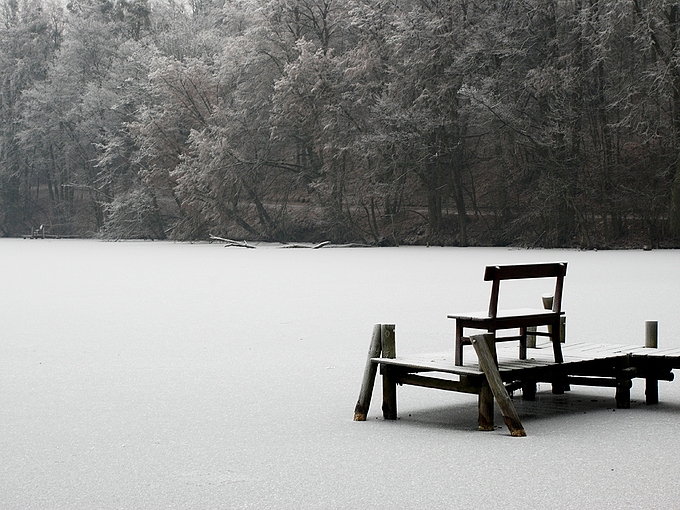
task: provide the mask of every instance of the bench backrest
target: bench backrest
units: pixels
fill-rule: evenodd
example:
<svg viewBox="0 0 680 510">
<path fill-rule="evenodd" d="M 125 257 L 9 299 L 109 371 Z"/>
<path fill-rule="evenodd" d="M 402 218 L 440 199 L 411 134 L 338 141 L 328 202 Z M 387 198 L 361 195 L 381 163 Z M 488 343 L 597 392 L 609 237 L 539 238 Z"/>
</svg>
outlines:
<svg viewBox="0 0 680 510">
<path fill-rule="evenodd" d="M 552 277 L 556 278 L 556 283 L 553 300 L 553 312 L 561 313 L 561 303 L 564 277 L 566 274 L 567 262 L 559 262 L 555 263 L 521 264 L 515 265 L 493 266 L 487 266 L 485 270 L 484 281 L 493 281 L 489 309 L 489 317 L 497 317 L 500 281 L 505 280 L 527 279 Z"/>
</svg>

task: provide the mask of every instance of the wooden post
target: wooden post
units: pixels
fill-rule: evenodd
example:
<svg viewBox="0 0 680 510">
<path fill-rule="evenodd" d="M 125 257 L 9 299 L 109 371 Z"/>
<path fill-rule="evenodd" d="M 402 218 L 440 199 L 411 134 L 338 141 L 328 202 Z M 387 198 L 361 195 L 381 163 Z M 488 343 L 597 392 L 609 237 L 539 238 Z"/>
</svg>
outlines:
<svg viewBox="0 0 680 510">
<path fill-rule="evenodd" d="M 484 381 L 480 389 L 478 400 L 478 430 L 483 431 L 494 431 L 494 410 L 493 401 L 494 397 L 491 389 L 487 381 Z"/>
<path fill-rule="evenodd" d="M 618 380 L 617 378 L 616 385 L 616 392 L 615 397 L 618 410 L 619 409 L 630 409 L 630 390 L 632 386 L 632 381 L 629 379 L 624 379 Z"/>
<path fill-rule="evenodd" d="M 374 327 L 364 372 L 362 383 L 358 400 L 355 408 L 354 417 L 354 421 L 365 421 L 367 416 L 373 391 L 377 369 L 377 365 L 370 360 L 381 355 L 381 324 L 376 324 Z"/>
<path fill-rule="evenodd" d="M 570 386 L 566 381 L 556 382 L 552 382 L 552 394 L 562 394 L 566 391 L 570 391 Z M 544 309 L 551 310 L 553 309 L 554 301 L 554 296 L 550 294 L 543 294 L 542 299 Z M 562 316 L 560 319 L 560 343 L 564 343 L 566 338 L 566 317 Z M 557 363 L 562 363 L 561 352 L 559 358 L 557 348 L 554 343 L 554 345 L 556 360 Z M 551 325 L 548 326 L 548 332 L 552 334 L 554 327 Z"/>
<path fill-rule="evenodd" d="M 494 342 L 494 338 L 493 334 L 486 334 L 482 335 L 475 335 L 470 338 L 472 344 L 476 350 L 480 366 L 485 374 L 489 386 L 501 410 L 505 423 L 508 427 L 512 436 L 519 437 L 525 437 L 526 433 L 517 414 L 511 399 L 502 381 L 493 353 L 489 346 L 488 342 Z M 480 390 L 480 407 L 481 409 L 482 394 L 484 390 Z M 482 418 L 480 415 L 480 422 Z"/>
<path fill-rule="evenodd" d="M 383 382 L 383 400 L 382 409 L 384 418 L 390 420 L 397 420 L 397 406 L 396 383 L 392 374 L 392 367 L 383 365 L 381 370 Z M 381 345 L 382 357 L 389 358 L 396 358 L 395 329 L 395 325 L 381 325 Z"/>
<path fill-rule="evenodd" d="M 527 328 L 527 339 L 526 344 L 527 348 L 535 348 L 536 346 L 536 335 L 531 334 L 535 332 L 536 332 L 537 328 L 536 326 L 530 326 L 528 327 Z"/>
<path fill-rule="evenodd" d="M 543 294 L 542 299 L 544 309 L 549 310 L 553 310 L 553 305 L 554 297 L 550 294 Z M 561 315 L 560 322 L 560 343 L 565 343 L 566 339 L 566 317 Z M 548 326 L 548 332 L 552 334 L 552 326 Z"/>
<path fill-rule="evenodd" d="M 631 369 L 630 366 L 630 356 L 627 355 L 624 359 L 621 367 L 617 371 L 618 373 L 616 379 L 616 392 L 615 397 L 617 408 L 622 409 L 630 409 L 630 390 L 632 386 L 632 381 L 629 374 Z"/>
<path fill-rule="evenodd" d="M 522 396 L 523 400 L 530 401 L 535 401 L 536 397 L 537 385 L 535 381 L 531 380 L 522 381 Z"/>
<path fill-rule="evenodd" d="M 542 300 L 544 309 L 548 310 L 552 310 L 553 306 L 553 304 L 554 296 L 550 294 L 546 294 L 542 295 Z"/>
<path fill-rule="evenodd" d="M 645 347 L 650 348 L 658 348 L 658 321 L 645 321 Z"/>
<path fill-rule="evenodd" d="M 658 348 L 658 321 L 645 321 L 645 347 L 650 348 Z M 658 391 L 658 379 L 650 378 L 646 378 L 645 383 L 645 388 L 646 404 L 658 404 L 659 400 Z"/>
</svg>

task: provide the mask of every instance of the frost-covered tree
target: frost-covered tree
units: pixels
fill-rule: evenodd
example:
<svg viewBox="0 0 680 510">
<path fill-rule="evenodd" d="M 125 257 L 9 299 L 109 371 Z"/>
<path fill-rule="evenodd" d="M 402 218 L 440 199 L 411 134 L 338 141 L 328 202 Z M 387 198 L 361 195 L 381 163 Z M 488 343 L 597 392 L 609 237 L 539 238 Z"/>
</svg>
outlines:
<svg viewBox="0 0 680 510">
<path fill-rule="evenodd" d="M 33 86 L 42 82 L 46 77 L 51 59 L 61 44 L 63 27 L 60 9 L 55 6 L 41 6 L 38 2 L 6 0 L 0 5 L 0 120 L 0 216 L 0 232 L 4 235 L 16 235 L 29 230 L 37 219 L 35 209 L 40 196 L 41 186 L 49 186 L 30 152 L 24 153 L 17 137 L 19 121 L 24 111 L 23 94 Z"/>
</svg>

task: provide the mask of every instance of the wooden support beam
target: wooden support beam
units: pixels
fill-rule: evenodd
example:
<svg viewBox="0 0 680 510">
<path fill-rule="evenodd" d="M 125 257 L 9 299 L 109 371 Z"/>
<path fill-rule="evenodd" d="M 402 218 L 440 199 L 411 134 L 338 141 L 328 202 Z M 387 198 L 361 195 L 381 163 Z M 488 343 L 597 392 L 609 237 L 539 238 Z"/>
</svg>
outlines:
<svg viewBox="0 0 680 510">
<path fill-rule="evenodd" d="M 383 384 L 383 400 L 382 409 L 384 418 L 390 420 L 397 420 L 397 408 L 396 379 L 393 374 L 393 366 L 382 365 L 381 369 Z M 381 325 L 381 356 L 385 358 L 396 358 L 395 325 Z"/>
<path fill-rule="evenodd" d="M 651 378 L 658 381 L 659 380 L 669 381 L 670 382 L 674 380 L 674 373 L 671 371 L 664 371 L 664 369 L 660 369 L 657 371 L 643 372 L 644 378 Z"/>
<path fill-rule="evenodd" d="M 646 404 L 651 405 L 659 403 L 659 398 L 658 379 L 647 378 L 645 381 L 645 400 Z"/>
<path fill-rule="evenodd" d="M 475 394 L 479 394 L 481 386 L 477 385 L 471 383 L 468 378 L 464 377 L 459 381 L 456 381 L 431 377 L 421 376 L 413 374 L 405 374 L 397 377 L 397 384 L 402 384 L 452 391 Z"/>
<path fill-rule="evenodd" d="M 623 360 L 623 365 L 616 379 L 616 392 L 615 397 L 617 408 L 622 409 L 630 409 L 630 390 L 632 386 L 632 377 L 636 376 L 636 371 L 634 367 L 630 367 L 630 356 L 626 356 Z"/>
<path fill-rule="evenodd" d="M 613 378 L 599 377 L 593 377 L 569 376 L 567 379 L 568 383 L 578 385 L 585 386 L 604 387 L 608 387 L 612 388 L 617 386 L 617 380 Z"/>
<path fill-rule="evenodd" d="M 632 386 L 632 380 L 621 379 L 623 380 L 617 380 L 616 389 L 616 393 L 615 397 L 617 406 L 617 408 L 622 409 L 630 409 L 630 390 Z"/>
<path fill-rule="evenodd" d="M 490 349 L 489 342 L 493 343 L 494 339 L 492 334 L 487 334 L 483 335 L 475 335 L 471 337 L 471 342 L 474 347 L 477 354 L 480 366 L 486 376 L 488 384 L 501 410 L 505 423 L 508 427 L 512 436 L 519 437 L 525 437 L 526 433 L 502 380 L 491 347 Z M 482 394 L 480 391 L 480 421 L 481 417 Z"/>
<path fill-rule="evenodd" d="M 478 400 L 478 430 L 483 431 L 494 431 L 494 420 L 493 393 L 487 381 L 484 381 L 480 389 Z"/>
<path fill-rule="evenodd" d="M 381 325 L 377 323 L 374 327 L 367 358 L 361 387 L 359 397 L 355 408 L 354 417 L 354 421 L 365 421 L 367 416 L 374 387 L 377 370 L 377 365 L 371 362 L 371 359 L 381 355 Z"/>
<path fill-rule="evenodd" d="M 658 321 L 645 321 L 645 347 L 654 349 L 658 348 Z M 645 390 L 646 404 L 651 405 L 658 404 L 659 400 L 658 383 L 658 379 L 651 377 L 647 377 L 645 381 Z"/>
<path fill-rule="evenodd" d="M 537 386 L 536 381 L 527 380 L 522 382 L 522 399 L 528 401 L 535 401 L 536 399 Z"/>
</svg>

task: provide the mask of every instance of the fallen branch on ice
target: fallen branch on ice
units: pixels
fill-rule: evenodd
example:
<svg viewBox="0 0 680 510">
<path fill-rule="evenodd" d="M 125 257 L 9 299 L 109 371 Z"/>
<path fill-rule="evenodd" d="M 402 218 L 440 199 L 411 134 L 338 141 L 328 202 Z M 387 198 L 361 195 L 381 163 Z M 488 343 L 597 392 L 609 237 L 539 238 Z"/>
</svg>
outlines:
<svg viewBox="0 0 680 510">
<path fill-rule="evenodd" d="M 325 241 L 320 243 L 312 245 L 306 244 L 292 244 L 281 246 L 284 248 L 305 248 L 318 249 L 324 246 L 331 244 L 331 241 Z"/>
<path fill-rule="evenodd" d="M 233 240 L 212 235 L 210 235 L 210 239 L 213 240 L 221 241 L 226 243 L 225 247 L 235 246 L 238 247 L 242 247 L 254 249 L 257 247 L 247 243 L 247 241 L 237 241 Z"/>
</svg>

